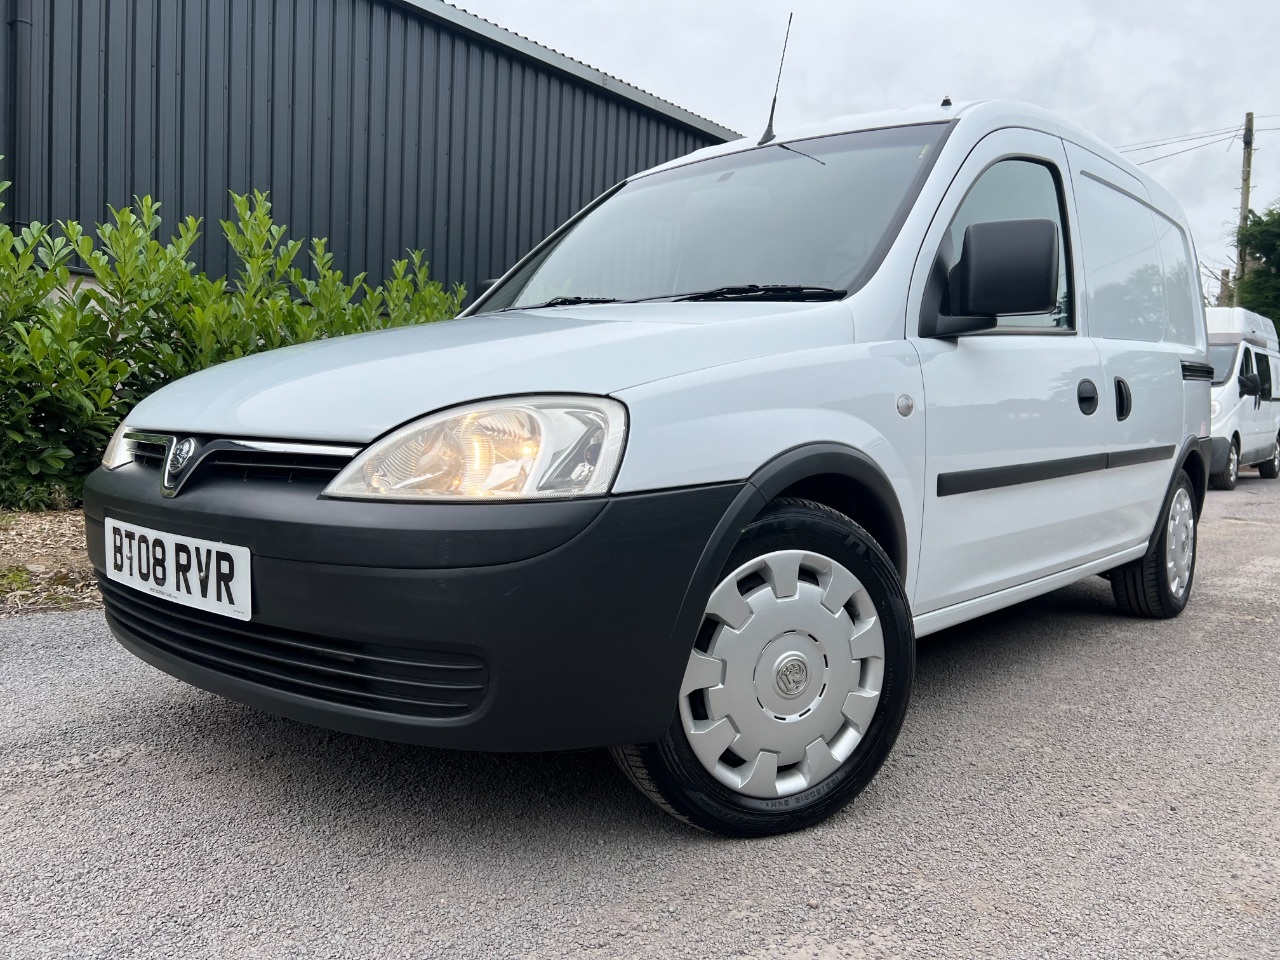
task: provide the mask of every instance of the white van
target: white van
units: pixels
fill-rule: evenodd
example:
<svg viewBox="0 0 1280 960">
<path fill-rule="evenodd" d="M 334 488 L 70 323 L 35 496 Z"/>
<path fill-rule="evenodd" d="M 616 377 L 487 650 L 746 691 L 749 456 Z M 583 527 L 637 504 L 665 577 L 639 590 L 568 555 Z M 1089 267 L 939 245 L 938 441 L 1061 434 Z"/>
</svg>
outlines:
<svg viewBox="0 0 1280 960">
<path fill-rule="evenodd" d="M 1109 577 L 1122 611 L 1173 618 L 1190 599 L 1207 469 L 1211 369 L 1196 261 L 1182 211 L 1164 190 L 1094 138 L 1040 109 L 1010 102 L 958 105 L 841 118 L 778 136 L 717 146 L 635 176 L 607 192 L 529 254 L 456 321 L 317 342 L 236 360 L 169 385 L 141 403 L 120 428 L 85 493 L 88 546 L 116 638 L 142 659 L 201 688 L 289 717 L 352 733 L 444 747 L 498 751 L 609 747 L 640 790 L 684 821 L 729 835 L 763 835 L 811 825 L 848 803 L 873 777 L 899 733 L 911 694 L 916 638 L 1100 573 Z"/>
<path fill-rule="evenodd" d="M 1271 320 L 1241 308 L 1211 308 L 1206 311 L 1210 361 L 1214 369 L 1211 399 L 1211 439 L 1210 482 L 1216 489 L 1235 489 L 1241 467 L 1256 465 L 1262 478 L 1275 479 L 1280 475 L 1280 347 L 1275 326 Z"/>
</svg>

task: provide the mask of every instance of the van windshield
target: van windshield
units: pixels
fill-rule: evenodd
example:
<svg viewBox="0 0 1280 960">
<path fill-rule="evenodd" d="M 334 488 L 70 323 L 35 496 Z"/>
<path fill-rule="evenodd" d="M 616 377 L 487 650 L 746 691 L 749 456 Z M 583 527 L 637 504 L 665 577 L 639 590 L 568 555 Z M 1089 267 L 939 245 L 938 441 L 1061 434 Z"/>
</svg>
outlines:
<svg viewBox="0 0 1280 960">
<path fill-rule="evenodd" d="M 1209 359 L 1213 369 L 1213 384 L 1218 385 L 1225 383 L 1233 369 L 1238 346 L 1233 344 L 1230 345 L 1210 345 L 1209 350 Z"/>
<path fill-rule="evenodd" d="M 591 301 L 630 301 L 702 294 L 704 299 L 763 296 L 773 299 L 838 299 L 875 269 L 917 195 L 948 126 L 936 123 L 851 133 L 779 144 L 693 163 L 635 179 L 604 200 L 491 295 L 481 311 Z"/>
</svg>

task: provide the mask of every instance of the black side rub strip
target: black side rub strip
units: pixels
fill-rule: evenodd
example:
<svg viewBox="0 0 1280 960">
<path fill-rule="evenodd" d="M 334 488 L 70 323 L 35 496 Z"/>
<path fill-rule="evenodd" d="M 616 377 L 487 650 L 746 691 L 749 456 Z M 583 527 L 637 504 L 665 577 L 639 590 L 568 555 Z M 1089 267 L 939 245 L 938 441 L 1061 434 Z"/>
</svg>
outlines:
<svg viewBox="0 0 1280 960">
<path fill-rule="evenodd" d="M 1186 360 L 1181 362 L 1183 381 L 1207 381 L 1212 382 L 1214 371 L 1212 365 Z"/>
<path fill-rule="evenodd" d="M 937 485 L 937 496 L 942 497 L 1077 475 L 1098 471 L 1169 459 L 1176 450 L 1172 444 L 1038 462 L 939 474 Z"/>
<path fill-rule="evenodd" d="M 1132 449 L 1112 452 L 1108 454 L 1107 468 L 1114 468 L 1167 460 L 1174 454 L 1176 448 L 1172 445 Z"/>
<path fill-rule="evenodd" d="M 1106 469 L 1108 454 L 1102 453 L 1077 457 L 939 474 L 937 495 L 941 497 L 1076 475 Z"/>
</svg>

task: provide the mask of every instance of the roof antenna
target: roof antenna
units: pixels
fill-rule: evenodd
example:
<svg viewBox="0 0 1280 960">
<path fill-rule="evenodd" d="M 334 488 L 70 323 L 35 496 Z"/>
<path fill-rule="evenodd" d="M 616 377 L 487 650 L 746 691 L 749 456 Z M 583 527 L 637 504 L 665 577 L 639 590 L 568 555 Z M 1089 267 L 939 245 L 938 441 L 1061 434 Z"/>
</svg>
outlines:
<svg viewBox="0 0 1280 960">
<path fill-rule="evenodd" d="M 764 146 L 776 138 L 773 127 L 777 96 L 789 37 L 789 33 L 794 12 L 789 15 L 784 44 L 780 61 L 777 79 L 766 130 L 756 146 Z"/>
</svg>

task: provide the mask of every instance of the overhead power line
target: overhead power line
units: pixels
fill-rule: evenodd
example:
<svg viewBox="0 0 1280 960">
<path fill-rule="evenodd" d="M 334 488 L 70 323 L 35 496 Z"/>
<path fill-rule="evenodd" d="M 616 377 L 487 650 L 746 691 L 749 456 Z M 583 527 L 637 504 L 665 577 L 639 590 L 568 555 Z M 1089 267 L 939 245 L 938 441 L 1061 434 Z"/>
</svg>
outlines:
<svg viewBox="0 0 1280 960">
<path fill-rule="evenodd" d="M 1195 144 L 1186 148 L 1159 156 L 1137 161 L 1137 165 L 1143 165 L 1151 163 L 1174 156 L 1193 151 L 1201 148 L 1231 141 L 1235 139 L 1235 133 L 1215 140 Z"/>
<path fill-rule="evenodd" d="M 1239 125 L 1233 127 L 1223 128 L 1218 130 L 1172 136 L 1126 145 L 1116 148 L 1121 153 L 1153 149 L 1186 141 L 1211 138 L 1235 133 L 1241 129 Z"/>
<path fill-rule="evenodd" d="M 1237 138 L 1240 129 L 1238 129 L 1229 135 L 1205 142 L 1197 143 L 1189 147 L 1159 156 L 1149 158 L 1135 162 L 1136 165 L 1143 165 L 1192 151 L 1200 148 L 1233 141 Z M 1258 128 L 1253 132 L 1269 132 L 1280 131 L 1280 127 L 1273 128 Z M 1179 141 L 1173 141 L 1166 145 L 1174 145 Z"/>
</svg>

